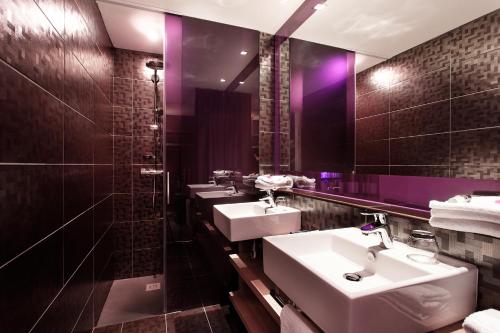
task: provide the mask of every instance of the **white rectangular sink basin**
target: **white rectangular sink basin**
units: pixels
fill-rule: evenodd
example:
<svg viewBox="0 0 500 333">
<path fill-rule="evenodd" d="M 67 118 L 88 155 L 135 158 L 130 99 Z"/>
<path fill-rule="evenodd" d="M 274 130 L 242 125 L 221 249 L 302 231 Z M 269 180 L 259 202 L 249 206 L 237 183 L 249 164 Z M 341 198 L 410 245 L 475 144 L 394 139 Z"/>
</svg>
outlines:
<svg viewBox="0 0 500 333">
<path fill-rule="evenodd" d="M 420 254 L 429 255 L 428 252 L 410 247 L 396 241 L 392 249 L 383 249 L 379 246 L 380 240 L 377 235 L 364 236 L 357 227 L 323 231 L 315 231 L 297 234 L 266 237 L 263 244 L 264 258 L 264 273 L 324 331 L 328 333 L 421 333 L 428 332 L 461 320 L 476 309 L 478 271 L 475 266 L 452 258 L 440 256 L 438 264 L 425 264 L 416 262 L 408 258 L 408 254 Z M 359 281 L 350 281 L 343 276 L 347 273 L 359 273 L 363 278 Z"/>
<path fill-rule="evenodd" d="M 225 187 L 223 186 L 212 184 L 188 184 L 187 186 L 189 190 L 190 199 L 191 198 L 195 198 L 196 194 L 200 192 L 220 191 L 225 189 Z"/>
<path fill-rule="evenodd" d="M 244 203 L 217 205 L 213 205 L 214 222 L 216 226 L 229 241 L 238 241 L 261 238 L 265 236 L 278 235 L 299 231 L 301 222 L 300 217 L 300 210 L 284 206 L 280 206 L 268 209 L 266 213 L 265 208 L 270 205 L 262 202 L 248 202 Z"/>
</svg>

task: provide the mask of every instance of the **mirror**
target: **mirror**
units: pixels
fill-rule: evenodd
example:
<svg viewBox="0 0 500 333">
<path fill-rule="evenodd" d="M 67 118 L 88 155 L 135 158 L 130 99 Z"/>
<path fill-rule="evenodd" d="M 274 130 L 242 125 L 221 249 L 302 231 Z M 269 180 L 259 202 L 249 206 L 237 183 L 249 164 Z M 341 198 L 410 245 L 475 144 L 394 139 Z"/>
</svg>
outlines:
<svg viewBox="0 0 500 333">
<path fill-rule="evenodd" d="M 496 28 L 500 19 L 498 2 L 485 0 L 472 3 L 465 1 L 445 1 L 437 3 L 405 2 L 404 6 L 395 1 L 342 3 L 338 1 L 328 1 L 323 9 L 313 14 L 291 35 L 289 52 L 290 68 L 290 141 L 280 147 L 291 152 L 290 172 L 309 172 L 328 171 L 386 175 L 485 179 L 497 179 L 500 172 L 500 122 L 498 116 L 500 101 L 500 74 L 498 70 L 500 55 L 500 36 Z M 355 52 L 355 90 L 345 92 L 345 85 L 324 85 L 318 73 L 327 73 L 331 57 Z M 350 98 L 355 100 L 355 112 L 350 112 Z M 318 89 L 324 89 L 325 95 L 321 95 Z M 349 96 L 344 103 L 341 96 Z"/>
<path fill-rule="evenodd" d="M 248 29 L 187 17 L 181 17 L 181 36 L 177 39 L 181 44 L 178 62 L 174 62 L 181 77 L 182 85 L 179 89 L 181 93 L 180 107 L 167 107 L 167 125 L 171 130 L 167 130 L 167 166 L 174 180 L 181 184 L 180 189 L 187 184 L 207 183 L 214 170 L 232 170 L 248 174 L 258 171 L 259 95 L 259 68 L 258 53 L 259 33 Z"/>
</svg>

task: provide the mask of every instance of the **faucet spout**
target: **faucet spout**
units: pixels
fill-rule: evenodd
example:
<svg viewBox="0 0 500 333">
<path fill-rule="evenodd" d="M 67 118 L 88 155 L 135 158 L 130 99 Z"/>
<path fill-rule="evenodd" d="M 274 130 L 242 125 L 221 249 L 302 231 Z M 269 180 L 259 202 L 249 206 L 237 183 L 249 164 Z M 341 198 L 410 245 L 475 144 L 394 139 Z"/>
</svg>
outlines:
<svg viewBox="0 0 500 333">
<path fill-rule="evenodd" d="M 258 200 L 261 201 L 265 202 L 269 204 L 269 206 L 265 208 L 265 214 L 267 214 L 267 210 L 276 207 L 276 203 L 275 203 L 273 195 L 271 191 L 272 190 L 266 190 L 266 193 L 269 194 L 265 197 Z"/>
<path fill-rule="evenodd" d="M 361 227 L 361 232 L 365 235 L 375 234 L 379 236 L 381 240 L 381 243 L 384 248 L 389 249 L 393 247 L 393 237 L 389 226 L 387 223 L 387 213 L 361 213 L 362 215 L 369 216 L 374 216 L 374 222 L 366 224 Z"/>
<path fill-rule="evenodd" d="M 226 190 L 231 191 L 231 194 L 234 195 L 238 193 L 237 187 L 234 185 L 232 185 L 228 187 L 227 186 Z"/>
</svg>

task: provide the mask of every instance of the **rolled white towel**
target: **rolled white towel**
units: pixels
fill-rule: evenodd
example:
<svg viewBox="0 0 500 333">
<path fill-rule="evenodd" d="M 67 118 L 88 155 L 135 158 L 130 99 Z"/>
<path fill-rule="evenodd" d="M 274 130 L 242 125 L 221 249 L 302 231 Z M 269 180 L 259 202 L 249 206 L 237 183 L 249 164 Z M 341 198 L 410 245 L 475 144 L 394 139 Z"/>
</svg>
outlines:
<svg viewBox="0 0 500 333">
<path fill-rule="evenodd" d="M 293 307 L 287 304 L 283 308 L 281 312 L 280 319 L 281 324 L 280 327 L 280 333 L 320 333 L 320 330 L 308 319 L 300 313 Z"/>
<path fill-rule="evenodd" d="M 455 218 L 443 218 L 432 216 L 429 221 L 431 226 L 438 228 L 481 234 L 498 238 L 500 238 L 500 224 L 497 224 L 485 221 L 477 220 L 471 220 Z"/>
<path fill-rule="evenodd" d="M 468 333 L 498 333 L 500 330 L 500 311 L 492 309 L 480 311 L 474 313 L 470 315 L 464 320 L 463 325 L 464 330 Z"/>
<path fill-rule="evenodd" d="M 270 189 L 287 188 L 292 188 L 293 184 L 293 180 L 289 177 L 285 176 L 274 175 L 276 176 L 264 175 L 266 176 L 260 176 L 256 179 L 255 183 L 255 187 L 266 190 Z"/>
<path fill-rule="evenodd" d="M 293 186 L 298 188 L 311 187 L 315 186 L 316 179 L 312 178 L 309 178 L 305 176 L 289 176 L 293 181 Z"/>
</svg>

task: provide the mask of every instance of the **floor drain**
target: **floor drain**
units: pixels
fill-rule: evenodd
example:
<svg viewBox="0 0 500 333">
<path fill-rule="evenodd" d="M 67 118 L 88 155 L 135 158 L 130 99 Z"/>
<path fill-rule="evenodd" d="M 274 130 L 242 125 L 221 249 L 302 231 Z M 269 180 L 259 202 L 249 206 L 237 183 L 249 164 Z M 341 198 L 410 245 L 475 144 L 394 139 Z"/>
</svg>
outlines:
<svg viewBox="0 0 500 333">
<path fill-rule="evenodd" d="M 351 281 L 358 282 L 362 280 L 362 276 L 356 273 L 345 273 L 343 276 L 346 280 Z"/>
</svg>

